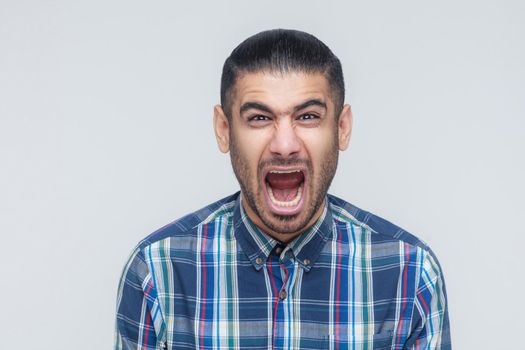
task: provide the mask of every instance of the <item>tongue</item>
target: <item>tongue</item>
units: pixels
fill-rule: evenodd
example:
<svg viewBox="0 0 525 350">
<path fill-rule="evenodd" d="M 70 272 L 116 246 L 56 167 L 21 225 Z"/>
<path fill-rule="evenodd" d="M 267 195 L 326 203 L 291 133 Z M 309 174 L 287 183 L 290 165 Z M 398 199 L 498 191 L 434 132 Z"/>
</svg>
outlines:
<svg viewBox="0 0 525 350">
<path fill-rule="evenodd" d="M 303 172 L 293 172 L 291 173 L 270 173 L 266 176 L 266 180 L 270 186 L 272 190 L 274 196 L 276 200 L 283 201 L 290 201 L 294 199 L 297 195 L 299 187 L 304 180 Z"/>
<path fill-rule="evenodd" d="M 298 188 L 292 189 L 282 189 L 284 190 L 278 189 L 274 189 L 272 188 L 273 197 L 277 200 L 283 202 L 287 202 L 291 201 L 296 198 L 298 192 Z"/>
</svg>

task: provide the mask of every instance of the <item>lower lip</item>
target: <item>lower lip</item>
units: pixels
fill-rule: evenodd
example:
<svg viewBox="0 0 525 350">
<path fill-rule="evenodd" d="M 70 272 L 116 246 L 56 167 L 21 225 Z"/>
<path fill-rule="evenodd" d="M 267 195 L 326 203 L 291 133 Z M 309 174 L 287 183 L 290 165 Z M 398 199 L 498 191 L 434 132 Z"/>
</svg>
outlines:
<svg viewBox="0 0 525 350">
<path fill-rule="evenodd" d="M 272 213 L 277 214 L 275 215 L 289 216 L 298 214 L 303 208 L 305 202 L 306 192 L 306 178 L 301 186 L 302 188 L 301 198 L 297 205 L 289 207 L 280 206 L 274 203 L 270 198 L 268 191 L 268 184 L 264 180 L 264 193 L 266 202 Z"/>
</svg>

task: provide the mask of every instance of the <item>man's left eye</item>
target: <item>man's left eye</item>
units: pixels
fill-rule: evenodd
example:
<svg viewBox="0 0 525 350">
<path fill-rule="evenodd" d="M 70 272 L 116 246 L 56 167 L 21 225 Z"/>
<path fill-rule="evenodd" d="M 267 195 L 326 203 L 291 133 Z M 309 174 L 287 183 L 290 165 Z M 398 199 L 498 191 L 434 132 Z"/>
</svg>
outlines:
<svg viewBox="0 0 525 350">
<path fill-rule="evenodd" d="M 304 114 L 298 117 L 300 118 L 297 119 L 304 120 L 310 120 L 317 119 L 318 117 L 318 116 L 313 114 L 307 113 L 308 114 Z"/>
</svg>

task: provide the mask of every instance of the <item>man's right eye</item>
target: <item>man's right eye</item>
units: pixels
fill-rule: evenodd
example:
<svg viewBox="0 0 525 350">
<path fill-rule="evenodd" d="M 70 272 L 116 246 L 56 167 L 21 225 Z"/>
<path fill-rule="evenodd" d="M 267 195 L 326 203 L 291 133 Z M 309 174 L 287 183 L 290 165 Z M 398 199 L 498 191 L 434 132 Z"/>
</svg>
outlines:
<svg viewBox="0 0 525 350">
<path fill-rule="evenodd" d="M 267 116 L 263 115 L 257 115 L 250 117 L 248 120 L 251 122 L 256 122 L 267 121 L 271 119 Z"/>
</svg>

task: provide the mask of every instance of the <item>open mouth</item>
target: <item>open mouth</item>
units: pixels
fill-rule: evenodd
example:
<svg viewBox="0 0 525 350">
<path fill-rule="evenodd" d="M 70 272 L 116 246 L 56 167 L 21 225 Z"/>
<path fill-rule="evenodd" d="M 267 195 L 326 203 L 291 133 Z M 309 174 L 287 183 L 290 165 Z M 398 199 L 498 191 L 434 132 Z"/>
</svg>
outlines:
<svg viewBox="0 0 525 350">
<path fill-rule="evenodd" d="M 304 201 L 304 191 L 306 179 L 303 170 L 299 169 L 272 169 L 267 172 L 264 179 L 265 185 L 265 192 L 268 205 L 275 214 L 282 215 L 292 215 L 298 213 L 302 208 Z"/>
</svg>

